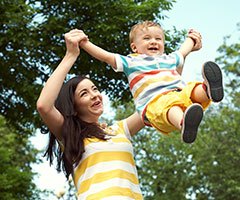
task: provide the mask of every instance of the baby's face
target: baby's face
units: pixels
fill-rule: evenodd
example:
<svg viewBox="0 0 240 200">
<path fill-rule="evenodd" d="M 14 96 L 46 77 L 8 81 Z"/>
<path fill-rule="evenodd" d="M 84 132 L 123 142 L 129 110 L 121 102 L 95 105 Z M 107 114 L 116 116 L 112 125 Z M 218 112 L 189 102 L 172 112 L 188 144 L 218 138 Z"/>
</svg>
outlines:
<svg viewBox="0 0 240 200">
<path fill-rule="evenodd" d="M 164 34 L 162 30 L 158 27 L 154 26 L 146 28 L 145 28 L 141 30 L 137 30 L 136 33 L 135 37 L 132 43 L 131 44 L 132 51 L 135 53 L 144 54 L 151 56 L 158 55 L 162 55 L 164 51 Z"/>
</svg>

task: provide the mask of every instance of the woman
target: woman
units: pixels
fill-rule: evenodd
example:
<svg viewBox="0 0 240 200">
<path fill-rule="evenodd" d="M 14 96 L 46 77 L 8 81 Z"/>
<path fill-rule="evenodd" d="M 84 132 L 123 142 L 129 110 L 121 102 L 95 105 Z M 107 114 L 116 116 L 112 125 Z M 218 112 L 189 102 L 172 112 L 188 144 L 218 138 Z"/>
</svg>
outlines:
<svg viewBox="0 0 240 200">
<path fill-rule="evenodd" d="M 50 159 L 51 164 L 55 154 L 58 160 L 58 170 L 63 170 L 67 177 L 72 174 L 78 195 L 78 199 L 90 199 L 94 200 L 101 199 L 115 200 L 120 199 L 143 199 L 139 185 L 136 168 L 133 156 L 133 148 L 129 138 L 139 131 L 144 125 L 139 115 L 135 113 L 124 120 L 118 122 L 110 127 L 101 126 L 99 122 L 99 118 L 103 112 L 102 95 L 92 81 L 86 77 L 80 76 L 70 79 L 67 83 L 63 84 L 64 80 L 80 53 L 79 42 L 86 36 L 79 30 L 75 29 L 65 34 L 65 39 L 67 50 L 64 58 L 47 81 L 43 89 L 37 102 L 37 109 L 46 125 L 51 133 L 49 144 L 46 154 Z"/>
</svg>

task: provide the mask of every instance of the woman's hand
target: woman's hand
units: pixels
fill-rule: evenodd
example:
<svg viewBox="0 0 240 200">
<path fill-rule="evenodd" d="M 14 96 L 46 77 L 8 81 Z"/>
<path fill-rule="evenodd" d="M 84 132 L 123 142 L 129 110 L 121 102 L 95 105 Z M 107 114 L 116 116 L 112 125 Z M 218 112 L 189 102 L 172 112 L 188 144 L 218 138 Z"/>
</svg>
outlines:
<svg viewBox="0 0 240 200">
<path fill-rule="evenodd" d="M 80 53 L 80 49 L 79 45 L 82 40 L 86 40 L 88 39 L 87 35 L 84 34 L 83 31 L 76 29 L 74 29 L 70 31 L 64 35 L 65 39 L 66 46 L 67 50 L 66 54 L 72 54 L 76 56 L 78 56 Z"/>
</svg>

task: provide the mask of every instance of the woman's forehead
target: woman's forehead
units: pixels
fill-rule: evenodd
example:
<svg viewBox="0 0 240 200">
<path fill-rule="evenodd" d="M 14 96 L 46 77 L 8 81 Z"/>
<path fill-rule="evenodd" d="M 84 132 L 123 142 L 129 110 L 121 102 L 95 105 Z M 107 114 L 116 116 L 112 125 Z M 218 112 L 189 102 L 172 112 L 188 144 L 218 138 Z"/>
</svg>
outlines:
<svg viewBox="0 0 240 200">
<path fill-rule="evenodd" d="M 77 88 L 77 90 L 90 87 L 95 86 L 95 84 L 90 80 L 86 78 L 84 79 L 78 83 Z"/>
</svg>

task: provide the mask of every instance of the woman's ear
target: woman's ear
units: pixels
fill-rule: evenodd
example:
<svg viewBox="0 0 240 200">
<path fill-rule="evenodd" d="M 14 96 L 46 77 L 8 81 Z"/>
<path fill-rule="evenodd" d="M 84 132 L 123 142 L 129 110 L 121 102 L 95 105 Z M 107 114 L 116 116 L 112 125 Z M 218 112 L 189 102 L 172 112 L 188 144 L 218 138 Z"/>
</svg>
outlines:
<svg viewBox="0 0 240 200">
<path fill-rule="evenodd" d="M 136 45 L 133 43 L 131 43 L 130 46 L 133 52 L 136 53 L 137 51 Z"/>
</svg>

